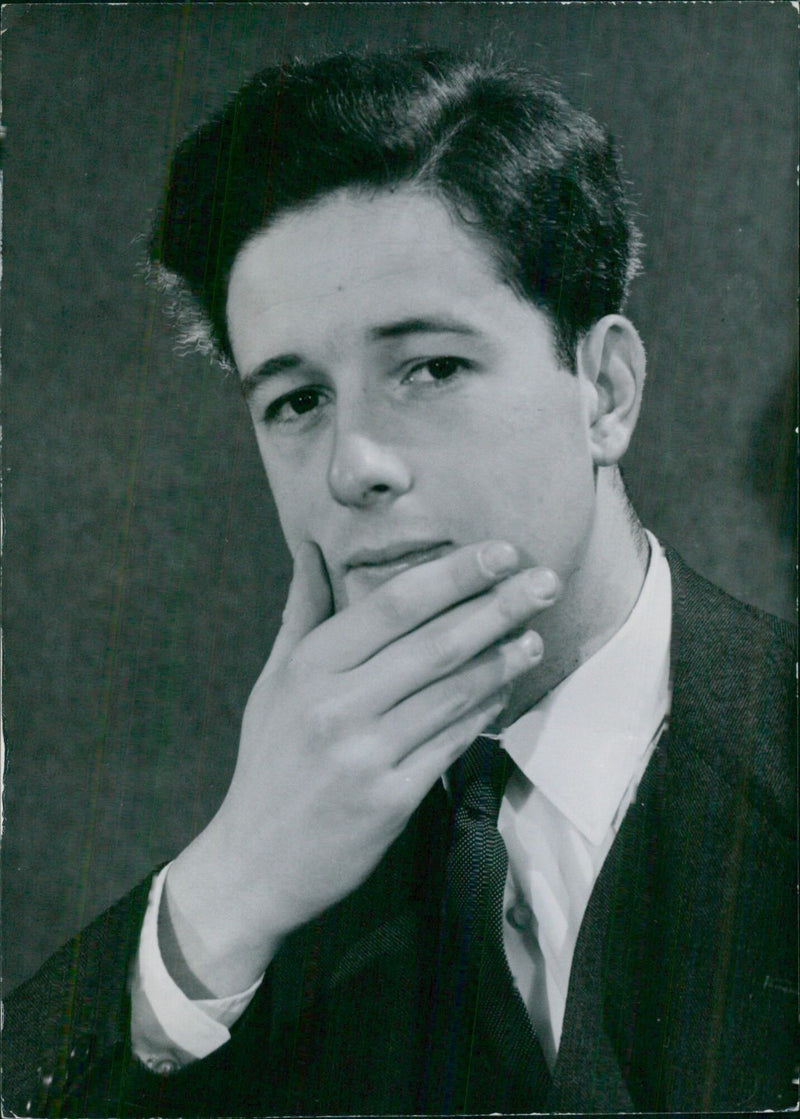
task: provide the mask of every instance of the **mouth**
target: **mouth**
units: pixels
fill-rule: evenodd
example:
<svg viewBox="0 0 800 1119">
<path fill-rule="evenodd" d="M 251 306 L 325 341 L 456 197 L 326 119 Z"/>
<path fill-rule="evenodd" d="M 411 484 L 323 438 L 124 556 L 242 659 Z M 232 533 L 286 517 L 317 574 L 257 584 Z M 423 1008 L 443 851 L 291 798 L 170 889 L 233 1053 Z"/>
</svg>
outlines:
<svg viewBox="0 0 800 1119">
<path fill-rule="evenodd" d="M 343 565 L 344 575 L 357 575 L 370 581 L 385 581 L 402 571 L 440 557 L 452 549 L 455 545 L 450 541 L 405 541 L 378 548 L 367 548 L 359 550 L 351 555 Z"/>
</svg>

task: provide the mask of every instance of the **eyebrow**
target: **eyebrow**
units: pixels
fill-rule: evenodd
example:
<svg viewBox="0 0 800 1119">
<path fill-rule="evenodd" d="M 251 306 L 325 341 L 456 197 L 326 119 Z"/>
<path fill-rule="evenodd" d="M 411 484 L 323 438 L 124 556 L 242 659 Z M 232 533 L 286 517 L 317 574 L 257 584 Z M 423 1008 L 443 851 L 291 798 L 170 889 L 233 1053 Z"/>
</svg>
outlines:
<svg viewBox="0 0 800 1119">
<path fill-rule="evenodd" d="M 370 341 L 378 341 L 398 338 L 417 334 L 450 333 L 468 337 L 477 337 L 480 332 L 467 324 L 447 316 L 436 316 L 427 318 L 409 318 L 371 328 L 366 334 Z M 296 353 L 287 353 L 267 359 L 252 371 L 240 378 L 241 389 L 246 400 L 264 382 L 277 375 L 297 369 L 304 364 L 304 359 Z"/>
<path fill-rule="evenodd" d="M 410 318 L 372 328 L 369 332 L 369 337 L 374 340 L 390 339 L 414 334 L 431 333 L 453 333 L 458 335 L 476 337 L 479 332 L 467 324 L 447 316 L 434 316 L 427 318 Z"/>
<path fill-rule="evenodd" d="M 274 376 L 297 368 L 303 364 L 303 360 L 298 354 L 288 353 L 265 360 L 254 370 L 241 377 L 240 383 L 243 394 L 246 400 L 253 393 L 260 384 Z"/>
</svg>

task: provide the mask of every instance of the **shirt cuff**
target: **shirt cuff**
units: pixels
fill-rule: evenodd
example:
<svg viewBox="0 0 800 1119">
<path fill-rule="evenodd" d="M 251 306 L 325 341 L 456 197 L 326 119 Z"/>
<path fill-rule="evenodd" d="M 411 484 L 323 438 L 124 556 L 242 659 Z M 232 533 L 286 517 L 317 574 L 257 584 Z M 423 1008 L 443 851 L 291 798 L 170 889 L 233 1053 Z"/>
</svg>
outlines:
<svg viewBox="0 0 800 1119">
<path fill-rule="evenodd" d="M 194 1000 L 187 997 L 170 976 L 163 961 L 158 942 L 158 915 L 168 866 L 155 877 L 151 887 L 132 978 L 132 1009 L 131 1030 L 132 1046 L 135 1056 L 152 1071 L 164 1075 L 175 1071 L 189 1063 L 207 1056 L 227 1042 L 230 1037 L 229 1029 L 247 1008 L 262 980 L 262 976 L 246 991 L 229 997 Z"/>
</svg>

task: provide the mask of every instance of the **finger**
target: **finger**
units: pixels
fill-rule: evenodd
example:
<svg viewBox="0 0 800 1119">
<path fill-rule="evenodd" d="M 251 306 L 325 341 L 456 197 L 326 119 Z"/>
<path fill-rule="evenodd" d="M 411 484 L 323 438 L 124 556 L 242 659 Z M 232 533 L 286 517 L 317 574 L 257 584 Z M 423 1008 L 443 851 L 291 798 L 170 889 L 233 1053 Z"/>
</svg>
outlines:
<svg viewBox="0 0 800 1119">
<path fill-rule="evenodd" d="M 554 602 L 558 584 L 548 569 L 530 569 L 508 579 L 490 592 L 454 608 L 384 649 L 358 670 L 365 699 L 374 714 L 387 712 L 405 699 L 434 682 L 456 672 L 491 647 L 507 639 Z"/>
<path fill-rule="evenodd" d="M 543 645 L 538 633 L 526 632 L 477 658 L 464 668 L 416 693 L 383 716 L 380 722 L 380 740 L 388 745 L 387 764 L 395 765 L 416 749 L 427 749 L 427 743 L 488 703 L 501 700 L 507 703 L 509 687 L 517 678 L 539 665 L 543 654 Z"/>
<path fill-rule="evenodd" d="M 320 550 L 313 543 L 305 541 L 300 544 L 295 553 L 293 575 L 280 630 L 273 647 L 270 660 L 283 660 L 291 656 L 300 641 L 333 614 L 332 596 Z"/>
<path fill-rule="evenodd" d="M 517 550 L 505 542 L 491 541 L 457 549 L 443 556 L 404 571 L 334 618 L 314 635 L 313 641 L 305 645 L 305 655 L 333 670 L 343 671 L 361 664 L 387 645 L 451 607 L 484 592 L 519 568 L 521 562 Z"/>
<path fill-rule="evenodd" d="M 505 704 L 505 700 L 491 699 L 450 725 L 419 749 L 411 752 L 388 774 L 387 779 L 396 790 L 395 795 L 401 802 L 407 799 L 410 811 L 418 804 L 434 784 L 479 735 L 487 730 L 500 714 Z"/>
</svg>

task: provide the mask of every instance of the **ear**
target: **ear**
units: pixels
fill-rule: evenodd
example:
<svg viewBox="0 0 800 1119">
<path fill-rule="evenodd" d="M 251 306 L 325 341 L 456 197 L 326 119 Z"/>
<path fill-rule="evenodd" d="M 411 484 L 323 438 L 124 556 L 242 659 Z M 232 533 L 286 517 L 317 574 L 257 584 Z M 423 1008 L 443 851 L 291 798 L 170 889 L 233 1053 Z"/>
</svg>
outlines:
<svg viewBox="0 0 800 1119">
<path fill-rule="evenodd" d="M 577 372 L 586 395 L 588 415 L 590 446 L 595 464 L 599 466 L 616 465 L 627 449 L 638 418 L 644 385 L 646 364 L 644 347 L 634 325 L 622 315 L 607 315 L 596 322 L 580 341 L 577 354 Z"/>
</svg>

